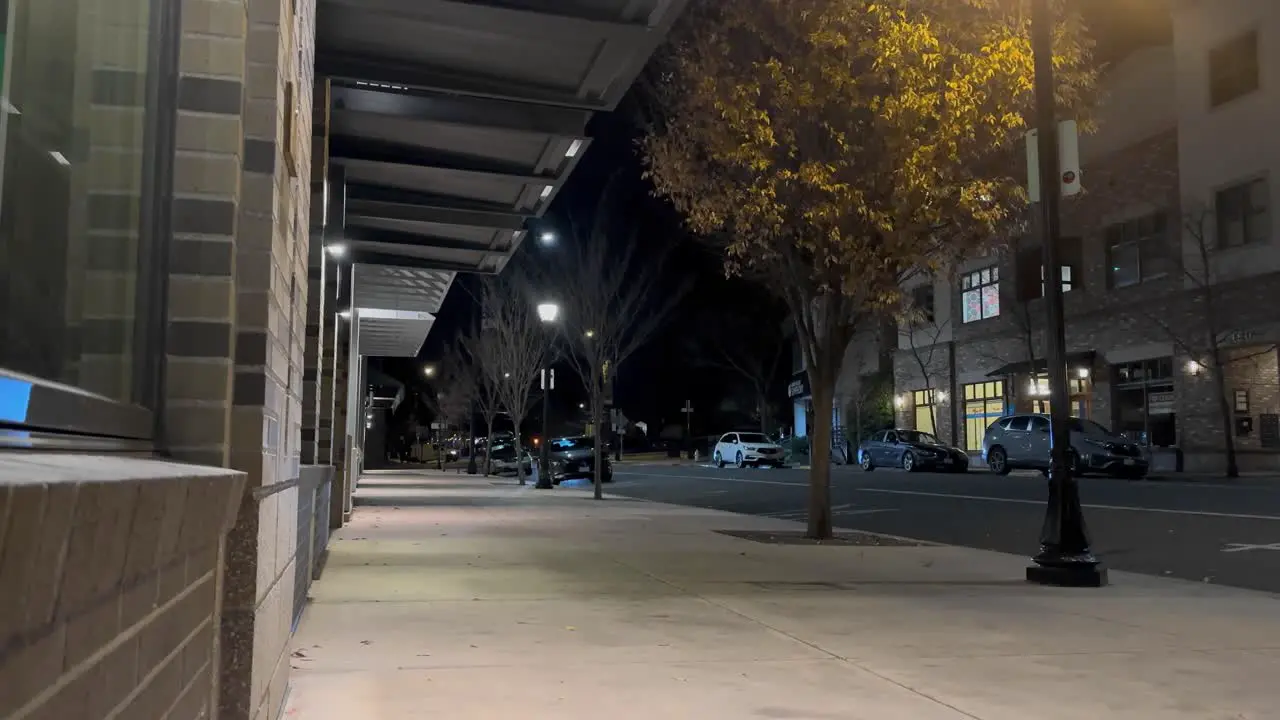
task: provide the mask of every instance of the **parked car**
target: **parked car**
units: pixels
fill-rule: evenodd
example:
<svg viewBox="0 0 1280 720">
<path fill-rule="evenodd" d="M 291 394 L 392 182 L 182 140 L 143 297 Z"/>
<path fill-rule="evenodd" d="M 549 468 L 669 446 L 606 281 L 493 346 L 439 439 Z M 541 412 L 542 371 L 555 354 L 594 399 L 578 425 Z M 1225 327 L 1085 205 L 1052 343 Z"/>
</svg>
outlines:
<svg viewBox="0 0 1280 720">
<path fill-rule="evenodd" d="M 494 444 L 490 451 L 490 466 L 492 471 L 499 474 L 508 473 L 516 474 L 517 465 L 515 445 L 507 443 Z M 524 475 L 532 473 L 533 458 L 529 450 L 523 450 L 522 461 L 519 465 Z"/>
<path fill-rule="evenodd" d="M 1047 472 L 1050 462 L 1050 417 L 1042 414 L 1020 414 L 1000 418 L 989 426 L 984 436 L 982 455 L 993 472 L 1004 475 L 1015 469 L 1034 469 Z M 1073 472 L 1079 476 L 1091 472 L 1137 478 L 1145 476 L 1148 470 L 1148 460 L 1143 454 L 1140 446 L 1112 432 L 1098 423 L 1086 419 L 1070 418 L 1070 446 L 1068 453 Z"/>
<path fill-rule="evenodd" d="M 574 478 L 594 478 L 594 452 L 595 438 L 586 436 L 553 438 L 548 445 L 549 468 L 553 484 L 559 484 L 564 480 Z M 606 452 L 602 459 L 603 465 L 601 481 L 605 483 L 612 482 L 613 476 L 612 461 Z"/>
<path fill-rule="evenodd" d="M 744 467 L 748 465 L 770 465 L 781 468 L 785 459 L 785 450 L 763 433 L 752 432 L 733 432 L 722 435 L 714 446 L 712 458 L 717 467 L 723 468 L 730 461 L 738 467 Z"/>
<path fill-rule="evenodd" d="M 946 445 L 930 433 L 906 429 L 890 429 L 875 433 L 861 443 L 857 452 L 857 461 L 864 471 L 870 471 L 878 467 L 888 467 L 901 468 L 909 472 L 929 469 L 951 472 L 967 472 L 969 467 L 969 455 L 961 448 Z"/>
</svg>

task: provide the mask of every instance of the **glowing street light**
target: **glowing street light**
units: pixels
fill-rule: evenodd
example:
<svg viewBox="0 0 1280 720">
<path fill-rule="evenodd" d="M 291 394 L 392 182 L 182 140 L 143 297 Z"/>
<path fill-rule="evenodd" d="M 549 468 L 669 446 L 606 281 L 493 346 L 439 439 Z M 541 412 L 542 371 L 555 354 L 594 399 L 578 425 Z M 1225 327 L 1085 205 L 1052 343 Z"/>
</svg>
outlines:
<svg viewBox="0 0 1280 720">
<path fill-rule="evenodd" d="M 326 246 L 326 249 L 333 258 L 343 258 L 347 253 L 348 249 L 346 245 L 341 243 L 337 243 Z"/>
<path fill-rule="evenodd" d="M 539 236 L 539 240 L 542 245 L 547 246 L 553 245 L 556 243 L 557 237 L 555 233 L 550 231 L 544 231 Z"/>
<path fill-rule="evenodd" d="M 432 377 L 436 374 L 436 369 L 434 365 L 428 365 L 424 367 L 424 373 L 426 377 Z"/>
<path fill-rule="evenodd" d="M 537 304 L 536 310 L 541 321 L 545 323 L 552 323 L 556 321 L 558 317 L 560 309 L 558 304 L 551 302 Z"/>
<path fill-rule="evenodd" d="M 595 331 L 593 330 L 587 330 L 585 333 L 585 337 L 589 339 L 594 337 L 595 335 Z"/>
</svg>

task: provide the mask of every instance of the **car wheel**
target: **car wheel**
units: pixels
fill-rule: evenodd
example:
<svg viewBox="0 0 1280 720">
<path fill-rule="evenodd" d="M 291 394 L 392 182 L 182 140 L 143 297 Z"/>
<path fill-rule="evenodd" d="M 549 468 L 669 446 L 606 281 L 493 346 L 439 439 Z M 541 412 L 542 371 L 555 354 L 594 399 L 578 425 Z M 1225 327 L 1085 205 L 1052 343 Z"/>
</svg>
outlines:
<svg viewBox="0 0 1280 720">
<path fill-rule="evenodd" d="M 716 450 L 714 454 L 714 463 L 717 468 L 725 468 L 725 463 L 723 457 L 720 451 Z"/>
<path fill-rule="evenodd" d="M 901 461 L 901 468 L 907 472 L 914 472 L 916 469 L 916 460 L 914 454 L 908 451 L 903 454 Z"/>
<path fill-rule="evenodd" d="M 1008 475 L 1011 470 L 1009 466 L 1006 452 L 999 446 L 988 451 L 988 463 L 992 472 L 999 475 Z"/>
<path fill-rule="evenodd" d="M 860 466 L 866 473 L 875 469 L 870 454 L 865 452 L 860 454 Z"/>
<path fill-rule="evenodd" d="M 743 453 L 739 450 L 736 455 L 736 468 L 745 468 L 746 466 Z"/>
</svg>

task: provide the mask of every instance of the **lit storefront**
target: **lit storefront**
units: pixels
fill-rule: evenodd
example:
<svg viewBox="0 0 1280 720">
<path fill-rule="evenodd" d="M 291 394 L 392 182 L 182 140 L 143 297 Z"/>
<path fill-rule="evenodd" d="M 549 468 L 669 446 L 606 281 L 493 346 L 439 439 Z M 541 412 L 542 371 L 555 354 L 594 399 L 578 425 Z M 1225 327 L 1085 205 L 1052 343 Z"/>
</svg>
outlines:
<svg viewBox="0 0 1280 720">
<path fill-rule="evenodd" d="M 1004 383 L 1001 379 L 984 382 L 967 384 L 963 386 L 965 430 L 964 434 L 966 451 L 979 452 L 987 426 L 1005 414 L 1005 394 Z"/>
</svg>

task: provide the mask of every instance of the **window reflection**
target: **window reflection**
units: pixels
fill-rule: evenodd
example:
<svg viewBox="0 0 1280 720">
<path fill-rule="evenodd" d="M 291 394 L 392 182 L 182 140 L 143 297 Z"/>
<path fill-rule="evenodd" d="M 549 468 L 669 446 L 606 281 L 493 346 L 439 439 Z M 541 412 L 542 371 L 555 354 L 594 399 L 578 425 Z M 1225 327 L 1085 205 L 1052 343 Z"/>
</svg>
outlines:
<svg viewBox="0 0 1280 720">
<path fill-rule="evenodd" d="M 139 400 L 135 366 L 144 353 L 139 351 L 139 269 L 148 89 L 150 0 L 2 0 L 4 60 L 0 129 L 0 311 L 0 368 L 72 385 L 127 403 Z"/>
</svg>

